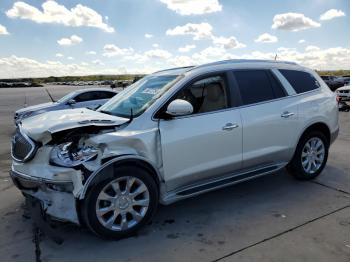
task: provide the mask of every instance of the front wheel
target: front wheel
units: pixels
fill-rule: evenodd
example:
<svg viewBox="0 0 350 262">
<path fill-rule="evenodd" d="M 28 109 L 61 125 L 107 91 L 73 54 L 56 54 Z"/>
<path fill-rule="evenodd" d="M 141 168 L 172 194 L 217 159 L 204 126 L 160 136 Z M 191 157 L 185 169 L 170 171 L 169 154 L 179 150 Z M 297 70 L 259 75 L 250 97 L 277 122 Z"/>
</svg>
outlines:
<svg viewBox="0 0 350 262">
<path fill-rule="evenodd" d="M 83 209 L 85 219 L 89 228 L 96 234 L 105 238 L 112 238 L 117 239 L 133 235 L 137 230 L 148 222 L 156 211 L 158 200 L 158 191 L 157 186 L 152 176 L 147 172 L 139 168 L 128 166 L 116 168 L 114 177 L 106 179 L 93 187 L 89 192 L 84 202 Z"/>
<path fill-rule="evenodd" d="M 301 138 L 298 144 L 292 161 L 288 164 L 287 169 L 292 175 L 298 179 L 305 180 L 309 180 L 314 178 L 320 174 L 324 168 L 326 164 L 328 157 L 329 146 L 329 142 L 325 135 L 321 132 L 317 131 L 312 131 Z"/>
</svg>

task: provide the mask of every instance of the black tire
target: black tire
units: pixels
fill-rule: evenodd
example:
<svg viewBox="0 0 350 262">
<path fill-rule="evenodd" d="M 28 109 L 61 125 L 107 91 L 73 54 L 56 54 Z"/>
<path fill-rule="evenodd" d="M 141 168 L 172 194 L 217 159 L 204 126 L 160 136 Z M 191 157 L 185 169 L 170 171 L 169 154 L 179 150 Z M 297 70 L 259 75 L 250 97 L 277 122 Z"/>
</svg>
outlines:
<svg viewBox="0 0 350 262">
<path fill-rule="evenodd" d="M 287 166 L 287 171 L 293 176 L 297 179 L 302 180 L 309 180 L 313 179 L 319 175 L 323 170 L 327 162 L 328 157 L 329 145 L 329 141 L 326 136 L 322 132 L 318 131 L 310 131 L 302 136 L 298 144 L 292 160 L 291 161 Z M 313 138 L 317 138 L 321 139 L 324 145 L 325 149 L 325 151 L 323 161 L 317 171 L 311 174 L 306 172 L 302 164 L 302 151 L 307 142 Z"/>
<path fill-rule="evenodd" d="M 137 167 L 129 166 L 122 166 L 117 168 L 114 172 L 114 177 L 109 177 L 95 185 L 90 189 L 83 203 L 82 208 L 84 219 L 87 226 L 90 230 L 98 236 L 107 239 L 119 239 L 135 235 L 138 230 L 143 226 L 148 223 L 155 213 L 156 211 L 159 199 L 159 194 L 157 185 L 153 177 L 145 170 Z M 147 188 L 149 193 L 149 203 L 148 208 L 143 218 L 135 225 L 128 229 L 119 231 L 115 231 L 107 228 L 102 225 L 99 220 L 96 213 L 96 204 L 99 195 L 102 190 L 113 180 L 127 176 L 131 176 L 136 178 L 142 181 Z"/>
</svg>

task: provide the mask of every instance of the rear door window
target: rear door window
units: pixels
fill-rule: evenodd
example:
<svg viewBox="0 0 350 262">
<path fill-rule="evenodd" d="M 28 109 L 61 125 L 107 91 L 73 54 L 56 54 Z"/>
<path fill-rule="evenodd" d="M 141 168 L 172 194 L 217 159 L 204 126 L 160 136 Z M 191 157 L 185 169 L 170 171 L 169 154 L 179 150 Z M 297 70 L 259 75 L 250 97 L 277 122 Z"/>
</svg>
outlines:
<svg viewBox="0 0 350 262">
<path fill-rule="evenodd" d="M 316 78 L 310 74 L 311 73 L 301 71 L 291 70 L 280 69 L 281 74 L 286 78 L 292 87 L 293 87 L 297 94 L 303 93 L 317 89 L 321 86 L 320 85 Z"/>
<path fill-rule="evenodd" d="M 258 103 L 271 100 L 282 97 L 287 96 L 282 86 L 268 70 L 239 70 L 234 72 L 235 78 L 237 82 L 242 100 L 243 104 L 246 105 Z"/>
</svg>

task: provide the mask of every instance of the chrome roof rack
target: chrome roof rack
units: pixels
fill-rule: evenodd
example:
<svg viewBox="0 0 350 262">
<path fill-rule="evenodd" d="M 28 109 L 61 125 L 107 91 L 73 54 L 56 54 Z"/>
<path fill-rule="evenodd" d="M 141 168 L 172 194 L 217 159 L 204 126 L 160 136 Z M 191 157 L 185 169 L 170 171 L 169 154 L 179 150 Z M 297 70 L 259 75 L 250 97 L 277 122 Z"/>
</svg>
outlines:
<svg viewBox="0 0 350 262">
<path fill-rule="evenodd" d="M 189 70 L 195 67 L 196 66 L 186 66 L 184 67 L 178 67 L 166 69 L 154 72 L 153 74 L 161 73 L 164 72 L 177 70 L 184 69 L 189 69 Z"/>
<path fill-rule="evenodd" d="M 194 67 L 193 68 L 193 69 L 205 67 L 209 66 L 220 65 L 230 64 L 249 63 L 273 63 L 284 64 L 297 65 L 297 63 L 288 61 L 274 60 L 268 60 L 250 59 L 232 59 L 228 60 L 224 60 L 210 63 L 204 64 Z"/>
</svg>

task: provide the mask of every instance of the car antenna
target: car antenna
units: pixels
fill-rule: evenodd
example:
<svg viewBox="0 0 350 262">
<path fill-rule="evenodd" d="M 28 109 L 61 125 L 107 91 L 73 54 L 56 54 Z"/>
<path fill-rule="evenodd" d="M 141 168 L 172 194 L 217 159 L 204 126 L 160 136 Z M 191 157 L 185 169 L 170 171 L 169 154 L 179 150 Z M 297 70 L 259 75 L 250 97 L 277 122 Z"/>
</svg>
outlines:
<svg viewBox="0 0 350 262">
<path fill-rule="evenodd" d="M 128 121 L 127 122 L 129 125 L 133 120 L 134 116 L 133 115 L 133 110 L 131 107 L 130 112 L 130 116 Z"/>
<path fill-rule="evenodd" d="M 56 102 L 53 98 L 49 92 L 47 88 L 45 88 L 46 91 L 52 102 Z"/>
</svg>

